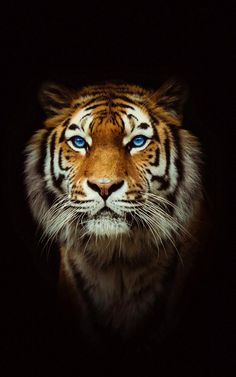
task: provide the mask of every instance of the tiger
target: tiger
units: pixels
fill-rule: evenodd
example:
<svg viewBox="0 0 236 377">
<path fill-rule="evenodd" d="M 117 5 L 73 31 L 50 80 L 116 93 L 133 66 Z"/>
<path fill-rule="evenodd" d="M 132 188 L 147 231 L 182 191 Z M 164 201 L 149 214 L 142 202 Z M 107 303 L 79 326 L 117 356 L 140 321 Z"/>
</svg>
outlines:
<svg viewBox="0 0 236 377">
<path fill-rule="evenodd" d="M 89 339 L 98 339 L 104 331 L 125 341 L 144 333 L 151 322 L 155 323 L 155 327 L 160 334 L 168 331 L 175 319 L 187 279 L 190 275 L 199 249 L 204 212 L 201 144 L 196 136 L 183 127 L 183 110 L 189 92 L 186 84 L 179 80 L 169 79 L 156 90 L 132 84 L 108 82 L 85 86 L 76 90 L 52 83 L 43 84 L 39 94 L 39 99 L 46 118 L 42 127 L 33 134 L 25 149 L 25 183 L 30 209 L 47 242 L 56 242 L 60 256 L 58 288 L 62 303 Z"/>
</svg>

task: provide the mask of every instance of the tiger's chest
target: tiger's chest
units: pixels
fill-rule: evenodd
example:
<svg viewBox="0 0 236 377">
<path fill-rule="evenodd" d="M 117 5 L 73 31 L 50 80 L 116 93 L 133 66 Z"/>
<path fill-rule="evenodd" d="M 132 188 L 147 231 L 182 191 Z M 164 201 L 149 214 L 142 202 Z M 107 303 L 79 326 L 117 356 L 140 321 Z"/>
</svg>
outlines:
<svg viewBox="0 0 236 377">
<path fill-rule="evenodd" d="M 154 308 L 163 303 L 164 296 L 168 297 L 168 293 L 175 273 L 176 259 L 170 250 L 169 256 L 162 254 L 158 261 L 152 262 L 145 266 L 116 266 L 101 270 L 92 268 L 84 259 L 81 255 L 77 256 L 77 261 L 67 260 L 67 280 L 69 275 L 75 294 L 73 300 L 77 302 L 77 306 L 80 312 L 84 308 L 83 317 L 90 320 L 103 327 L 110 328 L 112 332 L 117 332 L 128 335 L 134 331 L 153 314 Z"/>
</svg>

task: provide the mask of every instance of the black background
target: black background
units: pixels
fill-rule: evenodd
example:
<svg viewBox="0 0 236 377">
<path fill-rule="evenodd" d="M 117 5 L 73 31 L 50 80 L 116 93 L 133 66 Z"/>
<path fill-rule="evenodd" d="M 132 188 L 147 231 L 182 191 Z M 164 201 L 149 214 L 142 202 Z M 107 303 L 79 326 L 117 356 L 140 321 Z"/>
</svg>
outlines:
<svg viewBox="0 0 236 377">
<path fill-rule="evenodd" d="M 1 367 L 3 376 L 50 376 L 101 375 L 206 376 L 216 375 L 233 376 L 231 343 L 233 330 L 232 301 L 234 269 L 232 263 L 233 234 L 230 230 L 230 222 L 233 218 L 231 189 L 233 182 L 233 172 L 230 168 L 233 147 L 232 138 L 232 106 L 230 102 L 234 92 L 233 73 L 230 69 L 233 57 L 233 8 L 212 4 L 182 6 L 178 4 L 170 6 L 167 2 L 132 4 L 116 2 L 106 3 L 95 1 L 87 5 L 56 4 L 53 10 L 36 3 L 30 7 L 13 4 L 1 15 L 2 37 L 1 77 L 3 85 L 1 115 L 3 128 L 6 132 L 2 144 L 7 145 L 6 162 L 8 182 L 2 175 L 3 186 L 7 190 L 3 196 L 3 214 L 6 238 L 1 257 L 1 273 L 3 292 L 1 298 L 2 330 L 3 347 Z M 202 141 L 205 163 L 204 178 L 207 198 L 213 224 L 206 253 L 210 256 L 203 264 L 203 273 L 199 274 L 190 305 L 186 307 L 184 319 L 169 341 L 150 353 L 124 357 L 111 355 L 97 357 L 91 352 L 85 350 L 81 340 L 73 336 L 73 329 L 61 321 L 56 305 L 56 292 L 57 258 L 54 248 L 47 254 L 38 242 L 38 236 L 27 205 L 23 182 L 23 150 L 28 139 L 41 124 L 44 116 L 38 103 L 37 94 L 42 82 L 49 80 L 75 87 L 104 80 L 118 79 L 156 88 L 166 79 L 174 75 L 182 77 L 190 86 L 191 97 L 186 109 L 185 118 L 186 127 L 195 133 Z"/>
</svg>

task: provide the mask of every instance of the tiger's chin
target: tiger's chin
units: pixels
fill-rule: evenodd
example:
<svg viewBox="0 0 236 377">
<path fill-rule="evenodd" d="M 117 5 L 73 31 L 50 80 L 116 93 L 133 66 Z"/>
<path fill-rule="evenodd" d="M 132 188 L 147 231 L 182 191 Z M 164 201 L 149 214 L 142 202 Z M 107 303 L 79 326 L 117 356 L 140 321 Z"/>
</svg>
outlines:
<svg viewBox="0 0 236 377">
<path fill-rule="evenodd" d="M 94 218 L 88 219 L 88 220 L 85 227 L 88 234 L 98 237 L 106 237 L 113 238 L 122 235 L 128 234 L 130 230 L 130 227 L 128 223 L 125 218 L 117 216 L 108 212 L 103 212 L 105 213 L 98 214 L 93 217 Z"/>
</svg>

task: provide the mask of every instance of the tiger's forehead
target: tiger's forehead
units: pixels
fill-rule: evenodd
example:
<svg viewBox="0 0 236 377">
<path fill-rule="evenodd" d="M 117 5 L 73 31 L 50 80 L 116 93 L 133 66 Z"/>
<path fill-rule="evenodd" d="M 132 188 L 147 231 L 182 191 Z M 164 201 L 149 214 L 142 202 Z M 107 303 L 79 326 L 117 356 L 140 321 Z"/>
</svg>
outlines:
<svg viewBox="0 0 236 377">
<path fill-rule="evenodd" d="M 93 109 L 85 107 L 77 110 L 71 118 L 68 125 L 69 129 L 77 129 L 82 132 L 88 135 L 92 133 L 92 128 L 91 126 L 94 120 L 99 119 L 112 119 L 109 123 L 115 127 L 120 127 L 120 131 L 125 135 L 128 135 L 136 130 L 142 129 L 151 134 L 153 133 L 152 125 L 150 117 L 147 111 L 144 110 L 137 106 L 132 104 L 132 106 L 127 105 L 125 109 L 112 109 L 108 106 L 103 105 L 100 109 Z"/>
</svg>

